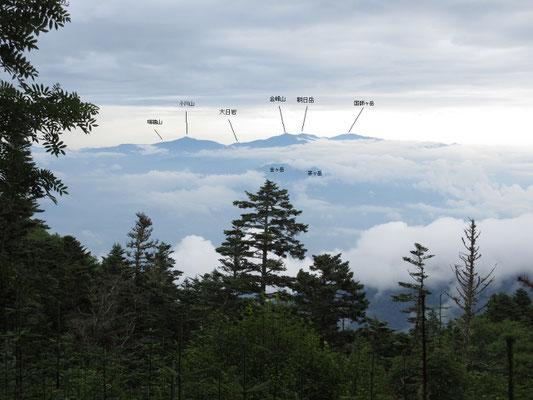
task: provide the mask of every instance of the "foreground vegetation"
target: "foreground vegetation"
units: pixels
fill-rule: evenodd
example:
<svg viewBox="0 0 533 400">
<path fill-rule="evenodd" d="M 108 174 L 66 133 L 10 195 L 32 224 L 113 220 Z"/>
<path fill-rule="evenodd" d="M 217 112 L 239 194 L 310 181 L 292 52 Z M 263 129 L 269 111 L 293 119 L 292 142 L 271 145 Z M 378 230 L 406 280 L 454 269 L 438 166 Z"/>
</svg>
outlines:
<svg viewBox="0 0 533 400">
<path fill-rule="evenodd" d="M 426 345 L 426 399 L 507 399 L 508 395 L 507 339 L 512 338 L 514 357 L 514 399 L 526 399 L 533 380 L 532 304 L 528 294 L 523 288 L 510 295 L 500 293 L 491 297 L 483 313 L 472 318 L 467 350 L 463 334 L 464 317 L 443 324 L 428 304 L 421 335 L 420 305 L 416 287 L 409 332 L 397 332 L 387 327 L 387 323 L 364 315 L 368 304 L 361 284 L 355 281 L 347 263 L 341 261 L 340 256 L 316 255 L 310 273 L 301 271 L 295 279 L 282 275 L 281 256 L 266 260 L 268 264 L 278 260 L 278 272 L 268 272 L 269 279 L 277 278 L 287 286 L 266 292 L 261 289 L 260 262 L 256 265 L 245 235 L 240 242 L 241 248 L 228 254 L 230 246 L 220 246 L 221 266 L 210 273 L 175 284 L 181 273 L 175 268 L 169 245 L 151 239 L 151 220 L 140 212 L 126 247 L 116 244 L 101 261 L 92 257 L 74 237 L 49 234 L 41 224 L 30 228 L 25 236 L 17 240 L 16 247 L 2 251 L 2 317 L 0 322 L 2 361 L 0 398 L 92 399 L 414 399 L 423 397 L 423 339 Z M 233 237 L 236 232 L 226 231 L 227 237 Z M 239 258 L 239 250 L 248 256 Z"/>
</svg>

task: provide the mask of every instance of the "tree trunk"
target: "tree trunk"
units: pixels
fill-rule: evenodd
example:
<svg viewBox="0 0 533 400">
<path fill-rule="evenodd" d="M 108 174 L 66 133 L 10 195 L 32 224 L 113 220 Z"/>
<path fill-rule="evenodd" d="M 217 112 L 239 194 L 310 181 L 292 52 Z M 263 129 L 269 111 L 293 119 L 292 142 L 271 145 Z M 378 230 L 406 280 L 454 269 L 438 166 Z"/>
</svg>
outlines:
<svg viewBox="0 0 533 400">
<path fill-rule="evenodd" d="M 179 338 L 178 359 L 178 400 L 182 400 L 182 362 L 183 340 L 183 314 L 180 315 L 179 332 Z"/>
<path fill-rule="evenodd" d="M 58 304 L 57 317 L 57 322 L 56 343 L 56 390 L 59 390 L 60 386 L 60 332 L 60 316 L 61 306 L 62 305 Z"/>
<path fill-rule="evenodd" d="M 246 400 L 246 345 L 244 345 L 243 348 L 243 385 L 242 383 L 243 391 L 243 400 Z"/>
<path fill-rule="evenodd" d="M 107 399 L 106 382 L 106 364 L 107 360 L 105 346 L 103 349 L 103 363 L 102 376 L 103 380 L 102 384 L 103 394 L 103 399 L 105 400 Z"/>
<path fill-rule="evenodd" d="M 221 378 L 222 378 L 221 376 L 222 374 L 220 369 L 218 372 L 218 400 L 221 400 Z"/>
<path fill-rule="evenodd" d="M 421 321 L 422 341 L 422 366 L 423 370 L 422 373 L 423 393 L 423 397 L 422 395 L 423 400 L 427 400 L 427 364 L 426 343 L 425 320 L 425 300 L 426 294 L 423 290 L 420 295 L 421 299 L 421 309 L 422 317 Z"/>
<path fill-rule="evenodd" d="M 513 368 L 513 350 L 514 338 L 508 336 L 506 339 L 507 348 L 508 368 L 508 400 L 514 400 L 514 381 L 513 377 L 514 373 Z"/>
<path fill-rule="evenodd" d="M 15 400 L 23 399 L 23 366 L 21 338 L 20 337 L 15 340 L 15 367 L 16 371 L 15 394 Z M 16 331 L 19 332 L 20 328 L 20 300 L 17 292 L 16 307 Z"/>
<path fill-rule="evenodd" d="M 170 394 L 171 400 L 175 400 L 175 378 L 174 374 L 175 370 L 175 362 L 173 358 L 172 363 L 172 370 L 170 386 Z"/>
<path fill-rule="evenodd" d="M 370 400 L 374 400 L 374 384 L 375 364 L 375 353 L 376 352 L 372 351 L 371 366 L 370 385 Z"/>
</svg>

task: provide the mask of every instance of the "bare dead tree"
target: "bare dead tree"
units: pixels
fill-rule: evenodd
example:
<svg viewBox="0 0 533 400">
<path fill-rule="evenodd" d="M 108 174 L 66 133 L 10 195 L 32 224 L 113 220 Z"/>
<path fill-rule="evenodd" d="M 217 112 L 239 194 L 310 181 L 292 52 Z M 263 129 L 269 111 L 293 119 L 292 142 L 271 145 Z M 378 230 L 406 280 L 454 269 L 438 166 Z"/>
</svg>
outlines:
<svg viewBox="0 0 533 400">
<path fill-rule="evenodd" d="M 89 288 L 89 296 L 90 308 L 88 314 L 78 310 L 79 317 L 71 322 L 71 327 L 77 336 L 86 344 L 95 345 L 101 344 L 105 341 L 113 340 L 115 346 L 121 347 L 129 340 L 135 329 L 135 319 L 131 318 L 127 324 L 120 333 L 120 336 L 110 336 L 114 325 L 116 324 L 118 318 L 125 316 L 118 311 L 118 305 L 120 298 L 123 294 L 123 275 L 118 275 L 108 281 L 98 286 Z"/>
<path fill-rule="evenodd" d="M 464 231 L 465 235 L 462 239 L 462 242 L 467 251 L 466 253 L 460 253 L 459 257 L 462 261 L 463 265 L 455 265 L 451 267 L 457 280 L 458 286 L 456 285 L 457 295 L 453 295 L 447 294 L 457 305 L 464 313 L 462 317 L 462 323 L 459 327 L 463 340 L 463 358 L 466 362 L 470 338 L 471 323 L 476 314 L 480 312 L 486 305 L 479 306 L 478 303 L 481 295 L 493 281 L 493 274 L 495 267 L 484 277 L 480 277 L 476 269 L 476 263 L 481 257 L 477 243 L 480 234 L 477 230 L 477 226 L 474 219 L 470 219 L 470 223 Z"/>
</svg>

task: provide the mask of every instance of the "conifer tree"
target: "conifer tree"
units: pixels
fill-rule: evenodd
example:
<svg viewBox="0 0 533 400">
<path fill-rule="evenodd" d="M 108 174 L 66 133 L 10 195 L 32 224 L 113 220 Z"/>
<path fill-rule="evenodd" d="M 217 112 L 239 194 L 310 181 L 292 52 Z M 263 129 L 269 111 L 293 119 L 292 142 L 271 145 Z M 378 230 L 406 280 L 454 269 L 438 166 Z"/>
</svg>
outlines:
<svg viewBox="0 0 533 400">
<path fill-rule="evenodd" d="M 181 286 L 180 301 L 181 305 L 198 320 L 207 320 L 208 315 L 215 311 L 221 310 L 226 312 L 226 306 L 229 301 L 229 292 L 225 289 L 225 285 L 222 274 L 216 268 L 212 272 L 186 278 Z"/>
<path fill-rule="evenodd" d="M 127 247 L 131 249 L 128 253 L 135 271 L 136 276 L 143 272 L 149 263 L 153 261 L 154 251 L 157 245 L 157 240 L 151 240 L 151 234 L 153 230 L 151 219 L 145 214 L 141 212 L 136 213 L 137 219 L 132 231 L 127 234 L 132 239 L 127 243 Z"/>
<path fill-rule="evenodd" d="M 309 315 L 317 331 L 324 336 L 329 344 L 341 345 L 341 338 L 345 333 L 345 324 L 363 321 L 368 303 L 362 290 L 364 286 L 353 279 L 353 273 L 350 269 L 348 262 L 342 262 L 340 253 L 334 256 L 327 254 L 323 255 L 313 256 L 314 262 L 310 267 L 311 273 L 300 270 L 296 278 L 294 286 L 296 303 L 305 314 Z M 318 276 L 312 273 L 318 271 Z"/>
<path fill-rule="evenodd" d="M 179 278 L 183 272 L 176 269 L 175 266 L 175 261 L 172 255 L 173 251 L 170 244 L 163 242 L 157 245 L 156 250 L 153 256 L 153 263 L 152 272 L 157 278 L 161 283 L 170 284 L 174 285 L 175 280 Z"/>
<path fill-rule="evenodd" d="M 403 260 L 415 266 L 416 270 L 408 273 L 416 283 L 403 282 L 399 282 L 400 286 L 410 290 L 398 295 L 392 295 L 393 301 L 400 302 L 415 303 L 402 311 L 409 314 L 414 313 L 415 315 L 408 318 L 409 322 L 414 323 L 413 335 L 414 341 L 420 341 L 422 352 L 422 369 L 421 373 L 422 377 L 422 399 L 426 400 L 428 393 L 427 364 L 426 316 L 425 315 L 427 308 L 426 304 L 426 296 L 431 293 L 424 287 L 425 280 L 428 276 L 425 272 L 425 261 L 435 256 L 427 254 L 428 249 L 418 243 L 415 243 L 415 250 L 410 251 L 413 257 L 403 257 Z"/>
<path fill-rule="evenodd" d="M 513 299 L 518 309 L 519 319 L 523 321 L 527 322 L 531 325 L 533 325 L 533 310 L 532 301 L 528 293 L 522 288 L 518 288 L 513 295 Z"/>
<path fill-rule="evenodd" d="M 481 316 L 488 318 L 493 323 L 499 323 L 505 320 L 521 321 L 527 324 L 533 324 L 533 308 L 531 298 L 523 288 L 518 288 L 512 296 L 502 292 L 492 294 L 486 305 L 485 311 Z"/>
<path fill-rule="evenodd" d="M 101 293 L 100 296 L 104 296 L 114 300 L 117 304 L 106 306 L 113 308 L 116 313 L 116 324 L 114 328 L 120 338 L 120 342 L 125 342 L 129 339 L 135 328 L 136 324 L 135 315 L 133 307 L 136 292 L 135 283 L 133 279 L 134 275 L 130 263 L 127 259 L 127 254 L 124 248 L 116 242 L 107 256 L 102 259 L 102 267 L 103 273 L 94 284 L 93 293 Z"/>
<path fill-rule="evenodd" d="M 245 191 L 249 200 L 241 201 L 234 201 L 234 205 L 251 212 L 242 214 L 238 224 L 246 233 L 245 242 L 253 253 L 250 261 L 253 265 L 252 269 L 258 274 L 255 292 L 265 295 L 267 286 L 287 287 L 291 278 L 277 275 L 286 269 L 282 259 L 290 256 L 299 259 L 304 259 L 306 248 L 294 237 L 300 233 L 307 232 L 307 225 L 296 222 L 296 218 L 302 211 L 297 211 L 289 201 L 287 190 L 281 189 L 272 181 L 267 180 L 256 194 Z"/>
<path fill-rule="evenodd" d="M 216 250 L 223 258 L 218 259 L 221 264 L 220 268 L 224 285 L 229 297 L 237 297 L 245 294 L 254 293 L 253 283 L 255 279 L 251 272 L 253 271 L 254 265 L 250 263 L 249 258 L 253 257 L 253 252 L 250 248 L 250 246 L 246 241 L 246 233 L 244 230 L 244 222 L 240 220 L 234 220 L 232 223 L 232 229 L 223 231 L 227 238 Z"/>
<path fill-rule="evenodd" d="M 477 230 L 477 226 L 474 219 L 470 219 L 470 223 L 467 229 L 464 230 L 465 237 L 461 240 L 468 253 L 460 253 L 459 257 L 462 261 L 464 265 L 459 265 L 455 264 L 452 268 L 458 284 L 456 288 L 458 295 L 448 295 L 457 305 L 463 312 L 459 326 L 462 338 L 462 348 L 463 360 L 466 361 L 469 345 L 472 320 L 485 306 L 478 306 L 479 297 L 493 281 L 492 275 L 494 271 L 495 267 L 484 277 L 480 277 L 476 269 L 476 263 L 481 257 L 477 243 L 480 234 Z"/>
<path fill-rule="evenodd" d="M 415 283 L 407 282 L 398 282 L 401 287 L 406 289 L 409 291 L 395 295 L 391 295 L 394 302 L 410 303 L 412 304 L 401 312 L 414 315 L 408 317 L 407 321 L 415 325 L 414 326 L 415 338 L 419 333 L 422 313 L 421 304 L 421 296 L 424 292 L 426 295 L 431 293 L 425 288 L 425 281 L 428 276 L 425 271 L 425 261 L 435 256 L 426 254 L 428 249 L 418 243 L 415 243 L 415 250 L 410 251 L 413 257 L 403 257 L 403 260 L 415 266 L 415 271 L 409 272 Z"/>
<path fill-rule="evenodd" d="M 111 250 L 106 257 L 103 257 L 101 262 L 104 272 L 108 274 L 122 276 L 127 275 L 126 271 L 129 271 L 129 263 L 126 258 L 127 254 L 124 248 L 118 243 L 114 243 Z"/>
<path fill-rule="evenodd" d="M 132 230 L 127 235 L 132 239 L 127 243 L 127 247 L 131 249 L 128 253 L 129 261 L 133 268 L 134 281 L 133 292 L 133 305 L 136 316 L 136 328 L 137 332 L 147 334 L 153 322 L 153 312 L 151 308 L 151 293 L 153 288 L 149 287 L 149 281 L 150 277 L 149 270 L 153 265 L 157 245 L 159 241 L 151 239 L 152 230 L 153 231 L 151 219 L 143 212 L 136 213 L 137 220 Z"/>
<path fill-rule="evenodd" d="M 167 326 L 169 330 L 172 326 L 171 322 L 176 322 L 175 315 L 177 312 L 179 293 L 176 281 L 183 273 L 175 268 L 175 261 L 172 255 L 171 245 L 163 242 L 157 246 L 152 262 L 146 269 L 146 277 L 145 294 L 149 305 L 150 313 L 149 317 L 152 319 L 154 326 L 161 331 Z"/>
</svg>

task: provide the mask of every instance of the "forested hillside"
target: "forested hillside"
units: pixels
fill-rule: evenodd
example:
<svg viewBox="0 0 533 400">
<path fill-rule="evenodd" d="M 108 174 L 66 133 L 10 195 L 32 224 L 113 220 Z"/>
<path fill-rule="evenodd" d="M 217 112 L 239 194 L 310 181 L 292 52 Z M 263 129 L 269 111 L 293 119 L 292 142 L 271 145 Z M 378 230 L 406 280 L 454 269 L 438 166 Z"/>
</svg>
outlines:
<svg viewBox="0 0 533 400">
<path fill-rule="evenodd" d="M 532 380 L 533 355 L 532 342 L 533 308 L 526 289 L 493 295 L 484 310 L 468 320 L 466 311 L 457 321 L 441 321 L 439 305 L 420 302 L 427 292 L 420 281 L 427 249 L 417 243 L 407 261 L 416 280 L 399 284 L 396 300 L 406 302 L 406 316 L 412 323 L 410 332 L 395 332 L 385 323 L 365 314 L 368 305 L 363 288 L 340 255 L 316 254 L 309 273 L 302 270 L 295 279 L 283 274 L 283 256 L 291 251 L 305 252 L 295 237 L 299 226 L 294 217 L 283 218 L 284 210 L 292 210 L 285 193 L 268 181 L 257 195 L 262 202 L 253 204 L 253 210 L 232 223 L 220 248 L 220 264 L 213 272 L 176 284 L 180 274 L 168 245 L 151 237 L 151 219 L 142 213 L 122 243 L 111 244 L 109 254 L 100 261 L 87 252 L 75 237 L 48 234 L 43 222 L 30 219 L 18 221 L 31 226 L 16 241 L 5 245 L 2 251 L 2 398 L 180 399 L 294 399 L 414 399 L 422 397 L 424 357 L 428 399 L 508 399 L 509 359 L 514 352 L 513 377 L 515 399 L 527 399 Z M 254 226 L 254 235 L 245 233 L 252 219 L 260 214 L 268 229 Z"/>
<path fill-rule="evenodd" d="M 56 85 L 50 88 L 32 83 L 38 73 L 22 53 L 36 47 L 36 35 L 70 22 L 62 0 L 42 1 L 5 1 L 0 7 L 0 62 L 12 82 L 1 81 L 0 94 L 0 399 L 327 399 L 529 399 L 533 382 L 533 308 L 530 295 L 531 281 L 521 277 L 523 287 L 512 293 L 496 293 L 485 305 L 480 295 L 497 278 L 497 270 L 480 277 L 475 266 L 480 254 L 476 241 L 480 234 L 473 219 L 465 228 L 460 262 L 450 273 L 457 278 L 458 293 L 449 293 L 462 313 L 457 320 L 442 320 L 442 306 L 434 302 L 427 288 L 425 262 L 434 255 L 419 242 L 399 263 L 409 268 L 410 281 L 400 283 L 391 301 L 405 303 L 405 316 L 411 325 L 408 332 L 398 332 L 365 312 L 369 305 L 364 288 L 340 254 L 316 254 L 308 271 L 301 270 L 295 278 L 285 274 L 285 258 L 303 259 L 307 252 L 297 235 L 313 228 L 300 222 L 301 210 L 294 209 L 288 192 L 268 179 L 256 193 L 245 192 L 247 199 L 233 202 L 241 214 L 227 225 L 225 239 L 217 249 L 220 259 L 212 272 L 179 281 L 181 273 L 172 255 L 171 245 L 152 237 L 152 219 L 140 211 L 132 228 L 116 243 L 108 243 L 109 253 L 99 261 L 75 237 L 52 234 L 38 206 L 38 201 L 68 194 L 66 185 L 49 170 L 38 168 L 31 156 L 31 146 L 39 142 L 57 157 L 66 152 L 59 135 L 76 127 L 88 134 L 95 125 L 98 108 Z"/>
</svg>

